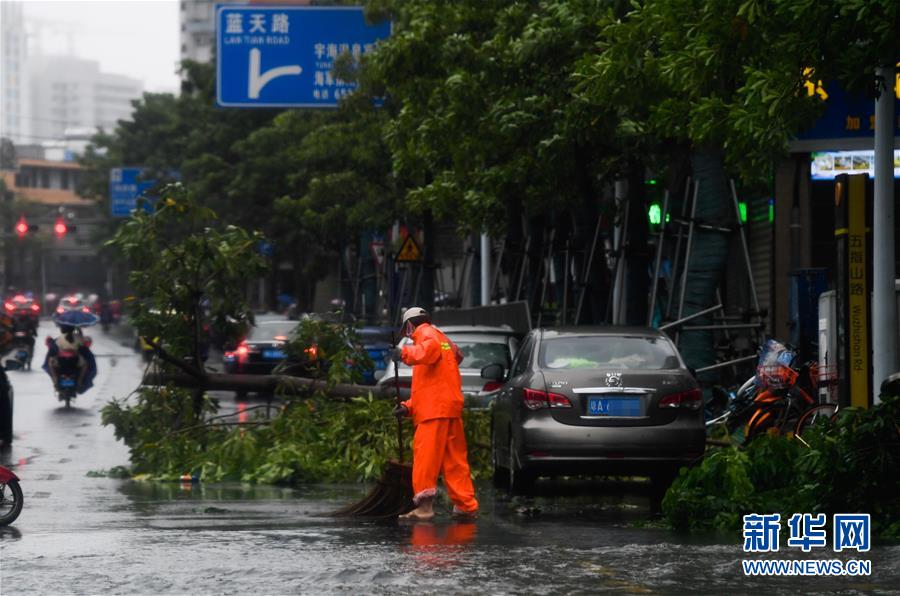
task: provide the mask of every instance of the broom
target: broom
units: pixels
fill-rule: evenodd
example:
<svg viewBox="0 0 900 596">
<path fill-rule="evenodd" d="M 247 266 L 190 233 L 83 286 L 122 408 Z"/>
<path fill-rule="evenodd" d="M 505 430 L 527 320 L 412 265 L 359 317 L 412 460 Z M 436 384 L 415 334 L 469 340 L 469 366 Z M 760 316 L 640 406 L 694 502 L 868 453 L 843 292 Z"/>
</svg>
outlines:
<svg viewBox="0 0 900 596">
<path fill-rule="evenodd" d="M 334 512 L 333 516 L 346 517 L 393 518 L 413 510 L 412 468 L 411 464 L 404 463 L 402 422 L 401 418 L 397 416 L 398 461 L 389 461 L 376 485 L 362 500 L 344 507 Z M 396 398 L 397 407 L 401 406 L 401 400 L 399 382 L 399 367 L 396 359 L 394 359 Z M 395 345 L 394 338 L 392 334 L 392 345 Z"/>
</svg>

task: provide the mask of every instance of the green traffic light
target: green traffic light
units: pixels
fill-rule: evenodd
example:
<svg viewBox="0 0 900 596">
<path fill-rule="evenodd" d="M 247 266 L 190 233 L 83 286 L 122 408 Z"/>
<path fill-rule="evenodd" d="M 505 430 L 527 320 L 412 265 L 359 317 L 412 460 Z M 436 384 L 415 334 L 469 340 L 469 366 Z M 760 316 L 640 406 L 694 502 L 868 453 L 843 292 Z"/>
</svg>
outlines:
<svg viewBox="0 0 900 596">
<path fill-rule="evenodd" d="M 655 203 L 649 206 L 648 213 L 649 221 L 651 225 L 659 225 L 661 222 L 661 209 L 659 205 Z"/>
</svg>

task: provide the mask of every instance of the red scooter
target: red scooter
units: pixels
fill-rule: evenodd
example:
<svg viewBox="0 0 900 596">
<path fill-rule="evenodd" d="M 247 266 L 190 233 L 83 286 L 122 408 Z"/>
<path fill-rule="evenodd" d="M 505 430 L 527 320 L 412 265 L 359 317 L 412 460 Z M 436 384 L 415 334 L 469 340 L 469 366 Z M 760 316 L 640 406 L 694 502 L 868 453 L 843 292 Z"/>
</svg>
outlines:
<svg viewBox="0 0 900 596">
<path fill-rule="evenodd" d="M 0 465 L 0 526 L 5 526 L 14 522 L 21 512 L 23 505 L 23 494 L 20 486 L 18 477 L 10 470 Z"/>
</svg>

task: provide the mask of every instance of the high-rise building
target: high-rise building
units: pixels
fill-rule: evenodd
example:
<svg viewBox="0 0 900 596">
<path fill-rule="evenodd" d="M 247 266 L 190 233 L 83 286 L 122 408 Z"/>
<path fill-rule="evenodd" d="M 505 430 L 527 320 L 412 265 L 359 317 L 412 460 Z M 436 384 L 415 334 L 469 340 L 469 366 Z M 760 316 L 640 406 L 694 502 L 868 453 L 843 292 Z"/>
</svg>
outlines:
<svg viewBox="0 0 900 596">
<path fill-rule="evenodd" d="M 0 5 L 0 62 L 1 67 L 0 72 L 0 136 L 9 138 L 15 143 L 27 143 L 33 141 L 31 137 L 28 92 L 28 75 L 26 66 L 27 54 L 27 42 L 23 19 L 22 3 L 4 0 Z"/>
<path fill-rule="evenodd" d="M 235 2 L 240 0 L 181 0 L 180 5 L 181 35 L 181 60 L 190 60 L 203 63 L 210 62 L 214 57 L 213 49 L 215 42 L 215 8 L 216 4 Z"/>
<path fill-rule="evenodd" d="M 215 4 L 239 3 L 246 4 L 248 0 L 180 0 L 181 37 L 181 60 L 190 60 L 203 63 L 212 61 L 214 57 L 214 47 L 216 40 L 215 17 Z M 309 5 L 311 0 L 249 0 L 250 4 Z"/>
<path fill-rule="evenodd" d="M 130 119 L 133 109 L 130 101 L 140 98 L 143 90 L 143 81 L 122 75 L 101 72 L 97 61 L 65 56 L 37 56 L 29 59 L 28 66 L 30 77 L 31 130 L 37 139 L 63 139 L 66 129 L 78 128 L 95 130 L 99 127 L 112 132 L 120 119 Z"/>
</svg>

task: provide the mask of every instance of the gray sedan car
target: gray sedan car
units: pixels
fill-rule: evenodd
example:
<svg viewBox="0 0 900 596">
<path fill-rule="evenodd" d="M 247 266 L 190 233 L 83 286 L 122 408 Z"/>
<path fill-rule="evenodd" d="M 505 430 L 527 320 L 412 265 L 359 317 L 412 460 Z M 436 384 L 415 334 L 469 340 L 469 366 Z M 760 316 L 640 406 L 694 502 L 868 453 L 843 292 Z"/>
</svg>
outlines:
<svg viewBox="0 0 900 596">
<path fill-rule="evenodd" d="M 488 365 L 481 373 L 486 378 L 506 381 L 494 401 L 492 415 L 492 453 L 495 484 L 517 493 L 528 492 L 537 476 L 611 475 L 650 476 L 658 483 L 669 483 L 679 467 L 702 457 L 705 445 L 701 390 L 670 340 L 662 333 L 652 328 L 600 327 L 586 328 L 536 329 L 526 336 L 509 372 Z"/>
<path fill-rule="evenodd" d="M 460 372 L 463 392 L 468 408 L 482 408 L 486 407 L 502 383 L 495 380 L 482 378 L 481 372 L 484 367 L 490 364 L 497 364 L 505 369 L 509 367 L 519 344 L 518 334 L 509 327 L 471 325 L 473 326 L 442 326 L 438 327 L 452 341 L 458 346 L 464 358 L 460 365 Z M 398 363 L 399 383 L 395 376 L 393 363 L 388 361 L 384 376 L 379 379 L 378 386 L 397 383 L 403 388 L 411 388 L 412 368 L 404 363 Z M 398 343 L 399 347 L 412 341 L 405 337 Z"/>
</svg>

